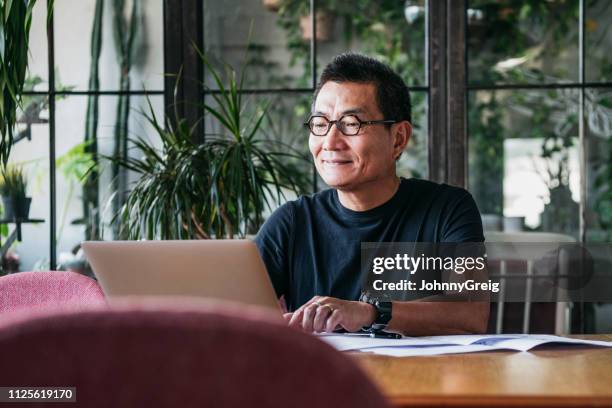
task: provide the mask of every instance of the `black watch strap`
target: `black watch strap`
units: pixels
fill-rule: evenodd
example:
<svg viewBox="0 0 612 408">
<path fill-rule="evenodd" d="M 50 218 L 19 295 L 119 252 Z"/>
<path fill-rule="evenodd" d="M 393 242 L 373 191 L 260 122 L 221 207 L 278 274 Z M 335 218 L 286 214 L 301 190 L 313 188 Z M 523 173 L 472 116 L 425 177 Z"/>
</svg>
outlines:
<svg viewBox="0 0 612 408">
<path fill-rule="evenodd" d="M 392 317 L 392 302 L 381 302 L 377 301 L 372 304 L 376 310 L 376 317 L 371 327 L 374 330 L 382 330 L 386 329 L 387 325 Z"/>
</svg>

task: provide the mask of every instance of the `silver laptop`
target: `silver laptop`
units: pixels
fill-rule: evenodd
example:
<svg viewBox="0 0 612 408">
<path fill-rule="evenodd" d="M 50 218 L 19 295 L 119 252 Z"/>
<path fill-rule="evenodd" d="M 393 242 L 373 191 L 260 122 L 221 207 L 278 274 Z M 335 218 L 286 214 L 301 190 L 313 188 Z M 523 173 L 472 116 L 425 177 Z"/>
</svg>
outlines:
<svg viewBox="0 0 612 408">
<path fill-rule="evenodd" d="M 83 241 L 82 247 L 105 294 L 110 301 L 117 297 L 147 295 L 192 296 L 239 302 L 280 310 L 273 287 L 255 244 L 249 240 L 183 240 L 181 241 Z"/>
</svg>

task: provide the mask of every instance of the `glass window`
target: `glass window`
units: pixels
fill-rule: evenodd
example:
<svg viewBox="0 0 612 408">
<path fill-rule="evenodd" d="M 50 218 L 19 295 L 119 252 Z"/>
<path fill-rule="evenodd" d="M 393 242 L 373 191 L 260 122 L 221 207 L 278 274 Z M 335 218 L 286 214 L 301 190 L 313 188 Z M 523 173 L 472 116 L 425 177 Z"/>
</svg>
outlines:
<svg viewBox="0 0 612 408">
<path fill-rule="evenodd" d="M 102 2 L 103 6 L 98 10 L 96 0 L 55 0 L 54 5 L 55 54 L 56 72 L 56 89 L 66 85 L 73 90 L 97 90 L 90 85 L 89 80 L 93 62 L 92 55 L 99 55 L 98 69 L 99 79 L 99 90 L 107 91 L 128 90 L 127 85 L 129 78 L 129 90 L 161 90 L 164 84 L 163 45 L 163 1 L 152 1 Z M 100 43 L 91 42 L 96 29 L 100 30 Z M 124 9 L 118 10 L 120 4 L 124 4 Z M 134 33 L 129 42 L 131 29 Z M 137 6 L 134 10 L 131 5 Z"/>
<path fill-rule="evenodd" d="M 579 100 L 579 92 L 571 89 L 553 90 L 524 90 L 514 91 L 500 90 L 471 92 L 469 100 L 469 188 L 476 200 L 485 222 L 485 229 L 500 229 L 512 225 L 513 230 L 556 232 L 579 238 L 580 169 L 577 113 Z"/>
<path fill-rule="evenodd" d="M 204 1 L 204 46 L 208 57 L 215 68 L 225 74 L 222 63 L 227 63 L 240 73 L 247 60 L 249 73 L 244 89 L 271 89 L 305 87 L 310 87 L 310 70 L 305 62 L 308 58 L 310 46 L 309 41 L 296 33 L 300 24 L 294 24 L 286 17 L 293 12 L 293 3 L 300 10 L 309 7 L 307 1 L 258 0 L 250 1 L 229 0 L 231 1 L 208 0 Z M 214 89 L 218 88 L 211 77 L 206 76 L 206 84 Z"/>
<path fill-rule="evenodd" d="M 524 84 L 532 84 L 570 82 L 578 80 L 579 30 L 579 0 L 527 1 L 504 0 L 500 1 L 484 0 L 470 0 L 467 11 L 467 29 L 468 75 L 470 85 L 479 85 L 503 83 Z"/>
<path fill-rule="evenodd" d="M 609 49 L 612 49 L 612 37 L 610 34 L 610 30 L 612 19 L 612 2 L 603 0 L 586 1 L 585 30 L 585 47 L 587 58 L 585 62 L 585 73 L 587 82 L 593 82 L 612 81 L 612 60 Z"/>
<path fill-rule="evenodd" d="M 586 219 L 587 229 L 586 239 L 590 242 L 612 242 L 612 87 L 599 89 L 587 89 L 586 97 L 587 124 L 586 128 L 587 174 L 586 178 L 587 190 L 587 214 Z"/>
<path fill-rule="evenodd" d="M 425 0 L 402 2 L 370 2 L 366 1 L 354 2 L 319 2 L 317 6 L 317 22 L 321 22 L 318 35 L 317 59 L 322 67 L 329 62 L 337 54 L 348 51 L 361 52 L 379 59 L 389 64 L 395 71 L 399 73 L 409 86 L 426 86 L 427 51 L 426 46 L 426 23 Z"/>
<path fill-rule="evenodd" d="M 155 1 L 125 2 L 125 8 L 119 11 L 114 8 L 119 2 L 56 0 L 54 10 L 55 97 L 48 94 L 48 71 L 49 45 L 47 41 L 47 3 L 39 0 L 34 7 L 29 46 L 29 63 L 22 109 L 18 113 L 15 142 L 8 164 L 22 167 L 28 182 L 28 195 L 32 198 L 29 216 L 43 221 L 39 223 L 25 223 L 22 227 L 22 241 L 14 243 L 10 251 L 19 257 L 9 256 L 13 267 L 4 270 L 31 270 L 52 268 L 52 252 L 60 268 L 69 268 L 80 240 L 99 237 L 102 232 L 100 225 L 92 230 L 94 216 L 100 216 L 101 227 L 106 227 L 106 239 L 114 236 L 108 227 L 112 214 L 107 205 L 113 176 L 108 162 L 100 157 L 98 182 L 94 184 L 86 186 L 83 177 L 93 162 L 88 141 L 97 137 L 99 154 L 114 155 L 116 129 L 123 129 L 129 137 L 140 136 L 149 138 L 153 144 L 157 143 L 153 129 L 139 113 L 146 105 L 142 90 L 152 91 L 151 101 L 159 118 L 163 118 L 163 64 L 163 3 Z M 119 28 L 129 29 L 133 4 L 140 6 L 136 9 L 134 42 L 130 52 L 114 41 Z M 55 118 L 54 132 L 56 177 L 51 181 L 49 161 L 51 127 L 48 121 L 53 114 Z M 90 86 L 89 79 L 93 72 L 92 55 L 99 54 L 99 87 Z M 122 81 L 120 63 L 122 56 L 132 56 L 129 72 Z M 0 230 L 4 243 L 15 227 L 10 224 Z M 51 214 L 51 182 L 56 190 L 55 214 Z M 92 113 L 95 91 L 102 91 L 106 94 L 98 96 L 97 114 Z M 56 221 L 55 240 L 51 240 L 50 226 L 53 215 Z M 92 35 L 100 29 L 100 47 L 92 43 Z M 136 177 L 129 172 L 125 177 L 127 185 Z M 55 110 L 51 112 L 51 97 L 55 100 Z M 84 197 L 90 197 L 87 206 Z M 105 5 L 100 9 L 95 8 L 99 4 Z"/>
</svg>

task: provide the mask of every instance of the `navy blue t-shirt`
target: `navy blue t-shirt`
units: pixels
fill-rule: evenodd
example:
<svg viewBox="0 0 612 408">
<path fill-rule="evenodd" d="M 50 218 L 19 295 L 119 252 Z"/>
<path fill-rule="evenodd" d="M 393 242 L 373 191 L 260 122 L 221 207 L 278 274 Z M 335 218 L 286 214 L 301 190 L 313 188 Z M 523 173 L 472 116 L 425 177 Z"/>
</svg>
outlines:
<svg viewBox="0 0 612 408">
<path fill-rule="evenodd" d="M 255 240 L 278 296 L 284 294 L 289 310 L 295 310 L 316 295 L 333 297 L 350 300 L 357 300 L 361 292 L 362 281 L 360 276 L 361 242 L 484 242 L 480 213 L 472 197 L 465 189 L 423 180 L 402 178 L 399 189 L 391 199 L 378 207 L 366 211 L 358 212 L 346 208 L 340 203 L 336 189 L 330 189 L 286 203 L 275 211 L 259 231 Z"/>
</svg>

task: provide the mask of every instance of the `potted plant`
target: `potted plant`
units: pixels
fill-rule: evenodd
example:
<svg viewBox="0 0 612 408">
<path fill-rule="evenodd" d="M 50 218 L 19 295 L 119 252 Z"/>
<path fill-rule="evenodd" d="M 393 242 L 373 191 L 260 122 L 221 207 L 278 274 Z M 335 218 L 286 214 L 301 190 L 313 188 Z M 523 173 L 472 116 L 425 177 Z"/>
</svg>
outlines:
<svg viewBox="0 0 612 408">
<path fill-rule="evenodd" d="M 295 27 L 298 20 L 301 34 L 301 41 L 307 41 L 312 39 L 313 33 L 312 32 L 310 2 L 307 0 L 283 0 L 278 10 L 280 19 L 279 24 L 284 27 L 291 26 Z M 316 23 L 316 40 L 322 42 L 333 39 L 333 33 L 335 25 L 336 13 L 338 7 L 335 1 L 330 1 L 323 4 L 318 5 L 315 15 Z"/>
<path fill-rule="evenodd" d="M 326 10 L 317 10 L 315 15 L 316 23 L 316 39 L 321 42 L 330 41 L 333 37 L 333 32 L 335 25 L 335 15 L 332 11 Z M 309 40 L 313 38 L 312 32 L 311 13 L 300 16 L 300 26 L 302 33 L 302 38 L 305 40 Z"/>
<path fill-rule="evenodd" d="M 278 11 L 281 6 L 282 0 L 262 0 L 264 7 L 265 7 L 269 10 L 274 12 Z"/>
<path fill-rule="evenodd" d="M 27 219 L 28 217 L 31 201 L 31 197 L 26 196 L 27 181 L 21 168 L 16 166 L 7 166 L 2 169 L 0 177 L 0 194 L 2 198 L 4 209 L 4 218 L 10 220 Z"/>
<path fill-rule="evenodd" d="M 126 200 L 114 217 L 113 221 L 118 227 L 119 237 L 123 239 L 195 239 L 210 238 L 206 226 L 206 206 L 204 200 L 205 188 L 208 184 L 208 159 L 206 150 L 193 143 L 193 132 L 184 120 L 177 120 L 175 127 L 169 120 L 165 124 L 165 128 L 158 120 L 150 104 L 150 112 L 143 114 L 148 122 L 153 126 L 161 143 L 161 148 L 152 147 L 147 140 L 140 138 L 130 138 L 130 142 L 140 157 L 105 157 L 118 165 L 137 174 L 139 177 L 128 194 Z"/>
<path fill-rule="evenodd" d="M 267 113 L 266 106 L 257 105 L 250 115 L 242 91 L 247 65 L 243 67 L 239 80 L 233 68 L 225 64 L 228 82 L 227 86 L 202 52 L 196 49 L 219 90 L 211 95 L 215 105 L 205 103 L 203 107 L 220 130 L 217 134 L 207 136 L 202 144 L 195 143 L 194 130 L 184 120 L 177 117 L 174 125 L 169 121 L 163 126 L 157 119 L 151 106 L 145 116 L 161 140 L 162 148 L 156 149 L 143 139 L 131 139 L 140 157 L 112 158 L 118 164 L 139 174 L 140 178 L 134 185 L 116 217 L 121 237 L 127 239 L 194 239 L 243 237 L 256 231 L 263 222 L 263 213 L 284 197 L 284 190 L 298 194 L 307 189 L 309 174 L 304 174 L 295 163 L 295 159 L 306 160 L 286 145 L 273 142 L 261 136 L 261 125 Z"/>
</svg>

